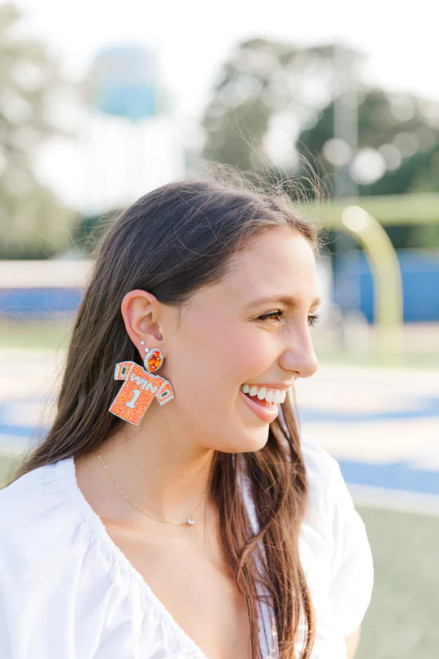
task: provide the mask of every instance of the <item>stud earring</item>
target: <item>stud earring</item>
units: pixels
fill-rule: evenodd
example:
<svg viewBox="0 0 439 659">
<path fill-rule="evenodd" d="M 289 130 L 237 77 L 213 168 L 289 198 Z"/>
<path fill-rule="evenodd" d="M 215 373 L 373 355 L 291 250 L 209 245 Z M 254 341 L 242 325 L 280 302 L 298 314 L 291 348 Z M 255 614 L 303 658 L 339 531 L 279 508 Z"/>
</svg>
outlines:
<svg viewBox="0 0 439 659">
<path fill-rule="evenodd" d="M 161 366 L 163 362 L 163 356 L 159 348 L 152 349 L 145 348 L 144 368 L 135 362 L 128 361 L 115 364 L 114 379 L 125 381 L 108 410 L 113 414 L 135 425 L 139 424 L 153 399 L 155 397 L 161 406 L 171 401 L 175 396 L 172 386 L 168 380 L 154 374 Z"/>
</svg>

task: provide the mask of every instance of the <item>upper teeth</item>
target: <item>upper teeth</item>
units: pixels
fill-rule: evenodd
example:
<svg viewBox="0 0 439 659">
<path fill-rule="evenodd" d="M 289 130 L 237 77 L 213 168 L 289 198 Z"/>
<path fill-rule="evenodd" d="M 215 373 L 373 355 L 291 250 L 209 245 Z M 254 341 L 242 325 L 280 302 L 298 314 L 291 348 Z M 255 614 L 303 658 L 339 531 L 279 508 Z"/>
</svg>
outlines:
<svg viewBox="0 0 439 659">
<path fill-rule="evenodd" d="M 266 401 L 271 403 L 280 404 L 285 402 L 287 392 L 286 390 L 272 389 L 264 387 L 260 387 L 253 385 L 244 384 L 240 387 L 243 393 L 247 393 L 251 396 L 257 396 L 261 400 L 265 399 Z"/>
</svg>

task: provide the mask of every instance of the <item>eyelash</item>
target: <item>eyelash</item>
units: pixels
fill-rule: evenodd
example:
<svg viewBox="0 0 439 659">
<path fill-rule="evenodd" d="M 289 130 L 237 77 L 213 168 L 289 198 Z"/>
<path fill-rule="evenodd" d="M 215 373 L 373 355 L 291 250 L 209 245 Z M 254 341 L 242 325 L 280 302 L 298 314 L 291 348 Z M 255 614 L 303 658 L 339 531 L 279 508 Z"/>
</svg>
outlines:
<svg viewBox="0 0 439 659">
<path fill-rule="evenodd" d="M 285 311 L 279 308 L 278 310 L 265 314 L 259 317 L 262 320 L 269 320 L 273 322 L 277 322 L 281 319 L 285 317 Z M 317 313 L 308 316 L 308 325 L 313 328 L 318 321 L 321 316 Z"/>
</svg>

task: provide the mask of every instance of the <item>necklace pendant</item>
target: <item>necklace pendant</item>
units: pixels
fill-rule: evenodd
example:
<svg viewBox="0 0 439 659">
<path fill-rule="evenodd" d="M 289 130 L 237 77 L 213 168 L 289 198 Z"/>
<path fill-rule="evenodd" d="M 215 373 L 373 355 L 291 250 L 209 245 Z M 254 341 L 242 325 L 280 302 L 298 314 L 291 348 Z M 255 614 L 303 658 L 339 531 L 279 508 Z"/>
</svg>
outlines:
<svg viewBox="0 0 439 659">
<path fill-rule="evenodd" d="M 191 517 L 190 517 L 185 521 L 186 525 L 193 525 L 195 524 L 195 520 Z"/>
</svg>

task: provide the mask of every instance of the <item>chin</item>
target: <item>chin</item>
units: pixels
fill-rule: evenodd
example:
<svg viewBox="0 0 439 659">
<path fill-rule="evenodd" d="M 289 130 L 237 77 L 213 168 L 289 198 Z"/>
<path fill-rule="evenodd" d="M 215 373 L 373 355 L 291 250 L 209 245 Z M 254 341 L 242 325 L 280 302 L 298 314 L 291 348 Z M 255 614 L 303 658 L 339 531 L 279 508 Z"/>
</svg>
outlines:
<svg viewBox="0 0 439 659">
<path fill-rule="evenodd" d="M 239 437 L 225 448 L 219 450 L 229 453 L 240 453 L 255 452 L 261 450 L 267 444 L 269 432 L 269 426 L 267 423 L 266 427 L 256 428 L 252 431 L 247 430 L 243 436 Z"/>
<path fill-rule="evenodd" d="M 253 441 L 251 446 L 250 446 L 242 452 L 256 452 L 262 449 L 266 446 L 268 439 L 268 432 L 267 432 L 265 437 L 259 441 Z"/>
</svg>

